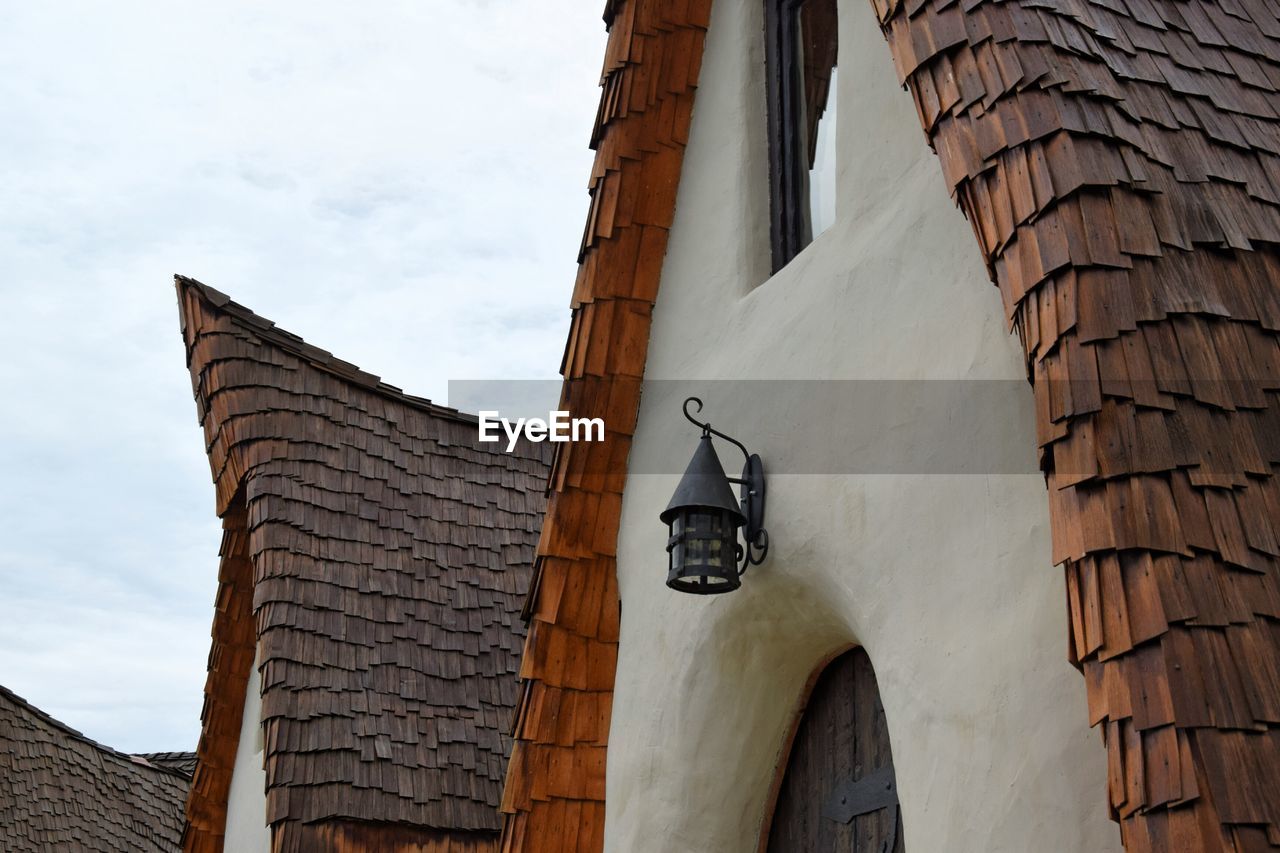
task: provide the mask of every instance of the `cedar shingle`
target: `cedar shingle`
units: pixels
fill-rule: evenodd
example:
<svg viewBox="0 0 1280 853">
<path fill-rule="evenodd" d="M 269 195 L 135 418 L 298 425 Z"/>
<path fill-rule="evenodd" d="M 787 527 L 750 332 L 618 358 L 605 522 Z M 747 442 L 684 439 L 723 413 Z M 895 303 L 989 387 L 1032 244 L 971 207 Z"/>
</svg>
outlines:
<svg viewBox="0 0 1280 853">
<path fill-rule="evenodd" d="M 608 427 L 604 442 L 560 447 L 553 463 L 547 517 L 538 548 L 538 563 L 525 614 L 531 623 L 521 670 L 523 682 L 514 725 L 515 744 L 505 789 L 503 851 L 599 850 L 603 844 L 604 768 L 616 655 L 618 612 L 615 553 L 627 454 L 637 414 L 650 325 L 692 111 L 711 0 L 665 3 L 648 0 L 613 0 L 604 14 L 610 28 L 599 111 L 590 142 L 597 152 L 590 184 L 591 197 L 572 304 L 573 314 L 561 370 L 565 378 L 561 406 L 578 416 L 603 418 Z"/>
<path fill-rule="evenodd" d="M 459 850 L 490 849 L 496 844 L 503 769 L 510 749 L 510 721 L 523 627 L 516 617 L 527 589 L 541 520 L 550 446 L 523 442 L 510 454 L 478 440 L 475 418 L 410 395 L 280 329 L 199 282 L 179 276 L 177 286 L 188 358 L 215 482 L 217 505 L 227 531 L 196 776 L 198 790 L 188 805 L 187 850 L 217 849 L 223 835 L 227 792 L 249 668 L 256 654 L 261 666 L 267 809 L 276 851 L 298 851 L 387 834 L 388 843 L 448 844 L 453 837 Z"/>
<path fill-rule="evenodd" d="M 179 848 L 183 822 L 182 811 L 190 781 L 191 753 L 157 753 L 132 756 L 98 744 L 41 711 L 0 686 L 0 849 L 14 853 L 72 849 L 108 853 L 124 850 L 168 853 Z"/>
<path fill-rule="evenodd" d="M 1085 670 L 1091 721 L 1100 724 L 1108 748 L 1109 798 L 1129 851 L 1270 849 L 1279 840 L 1280 728 L 1272 718 L 1280 704 L 1280 625 L 1273 614 L 1276 594 L 1280 407 L 1275 380 L 1280 272 L 1280 120 L 1273 93 L 1280 78 L 1280 24 L 1270 3 L 1197 0 L 965 0 L 965 39 L 937 45 L 931 38 L 937 11 L 955 7 L 944 0 L 875 2 L 901 77 L 921 105 L 934 102 L 939 71 L 972 67 L 963 101 L 936 121 L 922 108 L 922 123 L 955 198 L 970 220 L 1025 350 L 1036 399 L 1037 434 L 1049 487 L 1055 561 L 1065 562 L 1073 655 Z"/>
</svg>

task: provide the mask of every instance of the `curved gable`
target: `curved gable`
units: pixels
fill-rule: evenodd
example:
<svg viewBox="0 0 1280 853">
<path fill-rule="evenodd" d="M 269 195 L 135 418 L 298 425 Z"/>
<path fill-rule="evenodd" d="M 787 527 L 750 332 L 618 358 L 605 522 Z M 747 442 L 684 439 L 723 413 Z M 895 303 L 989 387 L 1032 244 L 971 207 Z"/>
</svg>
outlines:
<svg viewBox="0 0 1280 853">
<path fill-rule="evenodd" d="M 1280 25 L 1273 6 L 1254 0 L 1226 5 L 1180 0 L 1092 3 L 1059 0 L 1041 3 L 888 2 L 877 5 L 902 78 L 908 84 L 951 189 L 970 221 L 1024 346 L 1037 404 L 1039 442 L 1049 490 L 1055 561 L 1064 565 L 1072 620 L 1071 653 L 1086 675 L 1092 723 L 1101 725 L 1109 756 L 1109 798 L 1128 851 L 1265 849 L 1280 842 L 1280 800 L 1270 794 L 1280 780 L 1280 593 L 1277 581 L 1280 440 L 1279 391 L 1280 244 L 1280 125 L 1274 92 L 1280 81 Z"/>
<path fill-rule="evenodd" d="M 187 848 L 220 846 L 227 794 L 200 783 L 230 778 L 245 680 L 256 645 L 260 658 L 267 812 L 275 851 L 323 849 L 347 837 L 382 839 L 382 826 L 402 844 L 424 845 L 440 835 L 493 848 L 523 630 L 517 615 L 527 588 L 541 514 L 547 465 L 543 445 L 525 444 L 509 455 L 479 444 L 475 419 L 408 395 L 290 335 L 195 281 L 178 279 L 184 337 L 218 495 L 218 509 L 229 526 L 202 736 Z"/>
<path fill-rule="evenodd" d="M 572 320 L 562 368 L 564 383 L 560 407 L 578 417 L 603 417 L 608 426 L 603 442 L 564 444 L 552 467 L 550 495 L 527 612 L 530 625 L 521 672 L 522 690 L 514 730 L 515 742 L 503 800 L 503 851 L 599 850 L 603 845 L 605 764 L 616 662 L 619 612 L 616 571 L 616 543 L 626 465 L 639 402 L 650 325 L 690 120 L 710 0 L 693 0 L 668 7 L 643 0 L 610 1 L 604 16 L 610 30 L 602 81 L 603 93 L 591 144 L 597 152 L 591 179 L 591 201 L 572 303 Z"/>
</svg>

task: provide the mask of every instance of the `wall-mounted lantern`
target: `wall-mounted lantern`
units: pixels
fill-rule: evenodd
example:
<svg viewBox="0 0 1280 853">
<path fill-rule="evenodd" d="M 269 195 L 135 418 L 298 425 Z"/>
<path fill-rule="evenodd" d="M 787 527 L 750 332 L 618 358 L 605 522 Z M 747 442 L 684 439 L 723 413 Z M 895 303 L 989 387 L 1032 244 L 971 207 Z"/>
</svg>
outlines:
<svg viewBox="0 0 1280 853">
<path fill-rule="evenodd" d="M 699 413 L 703 402 L 695 396 L 684 401 L 684 413 L 687 419 L 702 429 L 702 436 L 691 460 L 668 506 L 660 515 L 661 521 L 669 526 L 668 552 L 669 564 L 667 586 L 678 591 L 699 594 L 714 594 L 734 591 L 741 585 L 741 576 L 749 565 L 759 565 L 768 552 L 768 535 L 763 526 L 765 499 L 765 482 L 763 466 L 759 456 L 748 452 L 743 444 L 693 417 L 689 411 L 690 403 L 696 404 Z M 727 478 L 712 444 L 712 434 L 730 442 L 742 451 L 746 460 L 741 479 Z M 740 484 L 740 496 L 735 500 L 730 483 Z M 738 541 L 738 530 L 744 528 L 745 546 Z"/>
</svg>

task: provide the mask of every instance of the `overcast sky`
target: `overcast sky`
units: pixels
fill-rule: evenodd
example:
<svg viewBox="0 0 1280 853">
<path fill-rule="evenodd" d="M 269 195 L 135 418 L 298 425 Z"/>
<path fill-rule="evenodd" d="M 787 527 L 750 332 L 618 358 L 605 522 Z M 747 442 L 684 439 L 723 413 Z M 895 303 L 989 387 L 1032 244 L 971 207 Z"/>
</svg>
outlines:
<svg viewBox="0 0 1280 853">
<path fill-rule="evenodd" d="M 0 683 L 95 739 L 128 752 L 196 748 L 220 537 L 210 476 L 179 335 L 173 273 L 196 277 L 304 338 L 416 394 L 444 401 L 448 379 L 555 376 L 563 344 L 591 155 L 587 148 L 605 36 L 597 0 L 417 0 L 413 2 L 93 2 L 0 0 L 0 598 Z"/>
</svg>

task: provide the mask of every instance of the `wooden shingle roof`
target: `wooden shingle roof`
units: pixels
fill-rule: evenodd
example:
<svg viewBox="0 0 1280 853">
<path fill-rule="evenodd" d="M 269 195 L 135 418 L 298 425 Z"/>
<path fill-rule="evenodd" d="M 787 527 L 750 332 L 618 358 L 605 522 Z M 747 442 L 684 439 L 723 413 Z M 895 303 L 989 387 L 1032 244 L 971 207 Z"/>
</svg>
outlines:
<svg viewBox="0 0 1280 853">
<path fill-rule="evenodd" d="M 591 142 L 597 153 L 591 177 L 591 202 L 572 302 L 572 319 L 562 367 L 564 382 L 560 408 L 580 417 L 600 417 L 609 425 L 602 442 L 563 444 L 552 469 L 547 515 L 539 545 L 535 585 L 528 602 L 529 632 L 521 673 L 522 685 L 514 732 L 516 740 L 504 795 L 503 851 L 599 851 L 603 846 L 606 753 L 612 705 L 620 612 L 616 573 L 616 544 L 629 449 L 636 422 L 650 327 L 692 112 L 711 0 L 689 0 L 667 5 L 641 0 L 610 0 L 604 13 L 610 29 L 602 83 L 603 91 Z"/>
<path fill-rule="evenodd" d="M 58 850 L 111 851 L 173 851 L 178 849 L 189 779 L 185 774 L 102 745 L 47 715 L 7 689 L 0 687 L 0 849 L 12 853 Z"/>
<path fill-rule="evenodd" d="M 1108 796 L 1127 850 L 1137 853 L 1280 850 L 1280 432 L 1280 9 L 1265 0 L 1034 0 L 954 3 L 949 0 L 875 0 L 900 76 L 908 84 L 951 191 L 969 220 L 1024 347 L 1037 406 L 1038 441 L 1047 478 L 1055 562 L 1064 565 L 1071 620 L 1070 652 L 1084 671 L 1092 723 L 1101 727 L 1109 758 Z"/>
<path fill-rule="evenodd" d="M 158 752 L 156 753 L 144 753 L 137 755 L 153 764 L 175 770 L 190 777 L 195 769 L 196 757 L 195 752 Z"/>
<path fill-rule="evenodd" d="M 1101 727 L 1109 758 L 1108 797 L 1128 851 L 1238 853 L 1280 849 L 1280 398 L 1280 9 L 1264 0 L 871 0 L 903 81 L 1025 349 L 1037 409 L 1038 441 L 1048 485 L 1055 562 L 1064 566 L 1071 619 L 1071 654 L 1084 671 L 1092 722 Z M 605 16 L 611 27 L 596 133 L 591 204 L 563 373 L 573 411 L 629 424 L 639 405 L 629 383 L 641 374 L 699 65 L 710 0 L 609 0 Z M 590 471 L 625 477 L 626 429 L 611 442 L 557 462 L 534 592 L 516 747 L 507 788 L 504 851 L 599 851 L 603 845 L 603 773 L 612 685 L 582 677 L 581 660 L 613 656 L 618 482 Z"/>
<path fill-rule="evenodd" d="M 528 586 L 542 514 L 549 453 L 545 444 L 522 443 L 512 454 L 479 442 L 474 418 L 409 395 L 281 330 L 211 288 L 179 276 L 177 287 L 188 359 L 225 530 L 210 668 L 185 844 L 188 851 L 219 848 L 249 666 L 260 659 L 267 809 L 275 850 L 313 850 L 374 836 L 419 844 L 448 835 L 456 848 L 496 841 L 498 810 L 523 632 L 519 611 Z"/>
</svg>

